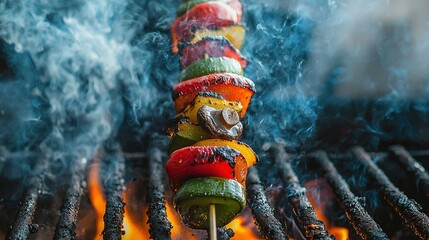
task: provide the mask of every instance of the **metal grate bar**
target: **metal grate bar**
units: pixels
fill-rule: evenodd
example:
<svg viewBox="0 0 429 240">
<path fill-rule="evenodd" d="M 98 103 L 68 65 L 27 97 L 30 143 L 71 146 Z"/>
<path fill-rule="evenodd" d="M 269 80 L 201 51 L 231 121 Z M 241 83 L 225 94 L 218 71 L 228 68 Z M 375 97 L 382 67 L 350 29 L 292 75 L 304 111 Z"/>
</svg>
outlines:
<svg viewBox="0 0 429 240">
<path fill-rule="evenodd" d="M 330 161 L 325 151 L 318 151 L 308 155 L 309 160 L 315 162 L 319 168 L 323 173 L 324 177 L 330 185 L 338 201 L 345 212 L 348 219 L 358 235 L 363 239 L 389 239 L 380 227 L 371 217 L 360 204 L 356 196 L 351 191 L 348 185 L 338 172 L 331 161 Z"/>
<path fill-rule="evenodd" d="M 106 210 L 103 218 L 104 220 L 103 239 L 108 240 L 114 240 L 121 239 L 123 233 L 122 230 L 122 226 L 124 215 L 124 208 L 125 204 L 122 199 L 122 193 L 124 189 L 124 182 L 125 166 L 124 159 L 122 155 L 120 145 L 115 142 L 107 142 L 104 147 L 104 153 L 101 164 L 101 171 L 102 173 L 101 178 L 106 177 L 104 180 L 104 191 L 106 199 Z"/>
<path fill-rule="evenodd" d="M 148 222 L 150 225 L 149 231 L 151 238 L 156 239 L 171 239 L 171 232 L 172 226 L 170 222 L 167 217 L 164 196 L 165 189 L 164 185 L 165 173 L 163 162 L 163 158 L 165 158 L 164 153 L 157 147 L 158 145 L 152 142 L 151 147 L 148 151 L 149 159 L 149 174 L 150 172 L 148 187 L 148 197 L 147 201 L 149 206 L 147 213 L 149 219 Z"/>
<path fill-rule="evenodd" d="M 429 239 L 429 217 L 420 212 L 421 206 L 413 200 L 409 198 L 396 187 L 391 182 L 381 169 L 378 168 L 372 161 L 368 153 L 367 153 L 360 147 L 354 147 L 352 152 L 358 161 L 366 167 L 369 175 L 373 180 L 378 191 L 382 195 L 384 199 L 401 217 L 405 225 L 409 227 L 415 234 L 417 236 L 422 239 Z"/>
<path fill-rule="evenodd" d="M 28 180 L 28 184 L 26 189 L 24 195 L 17 217 L 13 225 L 10 233 L 7 238 L 11 240 L 20 240 L 27 239 L 30 233 L 37 232 L 38 228 L 38 224 L 32 224 L 36 208 L 37 203 L 40 193 L 43 189 L 44 179 L 44 173 L 47 168 L 47 163 L 45 159 L 42 159 L 38 164 L 32 175 Z"/>
<path fill-rule="evenodd" d="M 414 178 L 416 183 L 418 183 L 418 188 L 419 192 L 425 196 L 426 201 L 429 201 L 429 175 L 421 164 L 416 161 L 404 147 L 397 145 L 398 146 L 393 146 L 389 149 L 394 158 L 404 166 L 405 166 L 406 171 L 410 173 Z"/>
<path fill-rule="evenodd" d="M 323 222 L 318 219 L 313 208 L 306 195 L 306 191 L 304 187 L 302 187 L 297 176 L 293 170 L 289 162 L 289 156 L 281 145 L 272 146 L 275 162 L 279 168 L 279 174 L 285 187 L 287 198 L 293 209 L 294 218 L 296 219 L 301 230 L 307 239 L 335 239 L 329 235 Z"/>
<path fill-rule="evenodd" d="M 76 234 L 75 235 L 75 230 L 80 204 L 81 197 L 86 184 L 84 180 L 85 178 L 85 170 L 87 166 L 87 159 L 83 158 L 75 162 L 68 188 L 65 194 L 64 200 L 60 210 L 60 216 L 55 230 L 54 239 L 74 239 Z"/>
<path fill-rule="evenodd" d="M 247 181 L 246 184 L 247 186 L 248 204 L 256 221 L 260 231 L 264 237 L 275 240 L 280 239 L 288 239 L 288 238 L 283 231 L 281 223 L 274 216 L 272 208 L 269 205 L 264 192 L 264 187 L 263 187 L 259 178 L 257 170 L 255 167 L 250 167 L 248 171 Z"/>
<path fill-rule="evenodd" d="M 217 229 L 217 234 L 218 240 L 228 240 L 235 235 L 235 234 L 232 229 L 228 228 L 227 230 L 226 227 L 220 227 L 218 228 Z"/>
</svg>

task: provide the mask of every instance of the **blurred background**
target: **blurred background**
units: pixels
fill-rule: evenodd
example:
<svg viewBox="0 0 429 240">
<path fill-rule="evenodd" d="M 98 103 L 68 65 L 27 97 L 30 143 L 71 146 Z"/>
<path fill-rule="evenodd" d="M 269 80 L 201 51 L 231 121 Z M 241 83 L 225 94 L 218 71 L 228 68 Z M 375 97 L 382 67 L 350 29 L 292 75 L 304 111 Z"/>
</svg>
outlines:
<svg viewBox="0 0 429 240">
<path fill-rule="evenodd" d="M 265 142 L 285 141 L 292 151 L 323 145 L 347 146 L 358 142 L 375 149 L 388 142 L 399 142 L 409 145 L 427 145 L 428 95 L 428 79 L 429 17 L 425 12 L 429 4 L 425 0 L 402 1 L 367 0 L 349 1 L 320 0 L 316 1 L 244 1 L 247 37 L 243 52 L 250 62 L 245 74 L 256 83 L 258 91 L 253 100 L 246 122 L 245 139 L 257 148 Z M 177 81 L 179 72 L 178 59 L 170 51 L 169 27 L 175 17 L 175 1 L 168 1 L 42 1 L 1 1 L 0 6 L 0 140 L 2 148 L 14 151 L 21 149 L 42 149 L 53 154 L 80 151 L 87 157 L 92 156 L 98 145 L 111 136 L 120 139 L 126 149 L 144 148 L 144 143 L 154 133 L 159 134 L 166 120 L 174 115 L 170 94 L 171 88 Z"/>
</svg>

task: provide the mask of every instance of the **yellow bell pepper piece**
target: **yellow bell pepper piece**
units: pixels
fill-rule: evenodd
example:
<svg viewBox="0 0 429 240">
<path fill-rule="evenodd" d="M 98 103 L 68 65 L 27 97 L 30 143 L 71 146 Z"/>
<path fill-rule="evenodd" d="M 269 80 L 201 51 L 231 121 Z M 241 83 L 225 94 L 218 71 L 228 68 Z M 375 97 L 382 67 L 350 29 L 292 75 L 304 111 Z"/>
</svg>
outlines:
<svg viewBox="0 0 429 240">
<path fill-rule="evenodd" d="M 197 142 L 192 146 L 227 146 L 240 152 L 246 160 L 247 164 L 248 168 L 249 167 L 253 165 L 258 161 L 259 161 L 258 157 L 250 147 L 250 146 L 242 142 L 232 140 L 216 139 L 208 139 Z"/>
<path fill-rule="evenodd" d="M 245 35 L 245 29 L 243 26 L 239 25 L 234 25 L 232 26 L 222 27 L 218 29 L 212 30 L 214 29 L 204 29 L 206 28 L 196 30 L 193 39 L 189 42 L 194 43 L 195 43 L 201 40 L 205 37 L 210 36 L 222 36 L 226 37 L 233 46 L 238 49 L 241 49 L 244 41 Z"/>
</svg>

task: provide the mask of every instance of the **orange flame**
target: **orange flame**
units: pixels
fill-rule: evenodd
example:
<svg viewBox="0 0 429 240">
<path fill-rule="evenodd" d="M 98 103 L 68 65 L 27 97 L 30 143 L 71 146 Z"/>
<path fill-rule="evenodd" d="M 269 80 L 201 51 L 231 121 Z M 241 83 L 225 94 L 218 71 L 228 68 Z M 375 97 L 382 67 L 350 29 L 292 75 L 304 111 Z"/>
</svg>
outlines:
<svg viewBox="0 0 429 240">
<path fill-rule="evenodd" d="M 256 235 L 256 229 L 257 229 L 251 214 L 248 209 L 244 209 L 246 210 L 239 216 L 233 220 L 233 221 L 226 225 L 226 228 L 230 228 L 234 231 L 235 235 L 230 239 L 233 240 L 238 240 L 242 239 L 251 240 L 257 240 L 262 238 Z"/>
<path fill-rule="evenodd" d="M 167 203 L 166 206 L 167 216 L 173 227 L 171 231 L 171 238 L 174 239 L 185 239 L 194 240 L 198 239 L 199 234 L 194 231 L 186 226 L 181 220 L 180 217 L 177 212 L 173 208 L 171 203 Z"/>
<path fill-rule="evenodd" d="M 92 206 L 93 206 L 97 216 L 96 225 L 96 231 L 97 235 L 96 235 L 95 239 L 102 239 L 101 234 L 104 227 L 104 223 L 103 218 L 106 202 L 103 196 L 103 192 L 99 178 L 99 160 L 96 158 L 90 168 L 89 171 L 88 183 L 89 195 Z"/>
<path fill-rule="evenodd" d="M 129 205 L 126 205 L 124 214 L 124 218 L 123 229 L 125 232 L 125 234 L 122 239 L 126 240 L 141 239 L 149 239 L 149 234 L 148 230 L 147 219 L 146 214 L 143 214 L 147 211 L 147 207 L 143 209 L 142 214 L 144 216 L 143 221 L 144 225 L 140 225 L 135 222 L 130 214 L 131 212 L 127 206 Z M 127 203 L 129 198 L 127 194 L 126 195 L 124 191 L 123 196 L 124 202 Z"/>
<path fill-rule="evenodd" d="M 97 216 L 96 225 L 96 235 L 93 240 L 102 240 L 102 232 L 104 228 L 104 223 L 103 218 L 105 210 L 106 201 L 103 195 L 103 189 L 100 182 L 99 175 L 99 163 L 98 159 L 95 159 L 95 163 L 90 167 L 89 176 L 89 194 L 91 202 L 95 210 Z M 131 216 L 129 210 L 126 204 L 125 208 L 123 226 L 124 235 L 123 235 L 122 239 L 126 240 L 139 239 L 149 239 L 148 229 L 147 225 L 140 225 L 135 222 Z M 126 190 L 122 194 L 125 203 L 129 202 L 129 197 Z M 144 219 L 143 223 L 147 222 L 147 219 Z M 143 209 L 142 215 L 145 211 Z"/>
<path fill-rule="evenodd" d="M 316 179 L 308 182 L 305 185 L 306 190 L 311 189 L 311 191 L 307 191 L 307 196 L 311 204 L 314 208 L 315 212 L 317 216 L 326 226 L 327 230 L 330 234 L 334 235 L 337 240 L 347 240 L 349 236 L 349 232 L 347 228 L 335 226 L 330 222 L 324 213 L 324 211 L 327 207 L 328 203 L 333 200 L 332 198 L 332 193 L 328 193 L 323 191 L 330 189 L 326 182 L 320 179 Z M 313 191 L 320 186 L 321 190 L 319 191 Z"/>
<path fill-rule="evenodd" d="M 100 180 L 100 169 L 99 160 L 97 157 L 89 169 L 88 184 L 90 201 L 96 213 L 97 218 L 96 223 L 96 235 L 93 240 L 101 240 L 104 227 L 104 222 L 103 218 L 105 211 L 106 201 L 103 195 L 103 189 Z M 124 240 L 139 239 L 149 239 L 149 236 L 146 211 L 147 211 L 147 206 L 144 207 L 141 213 L 144 219 L 139 221 L 132 214 L 131 205 L 132 207 L 130 195 L 136 187 L 130 184 L 126 186 L 126 190 L 121 194 L 126 204 L 124 216 L 123 227 L 124 235 L 122 236 Z M 206 231 L 196 230 L 189 228 L 182 222 L 180 217 L 173 207 L 171 202 L 166 202 L 166 208 L 167 216 L 173 227 L 171 230 L 171 238 L 177 240 L 183 239 L 195 240 L 206 237 Z M 252 217 L 248 209 L 225 227 L 233 229 L 235 234 L 232 240 L 246 239 L 251 240 L 262 239 L 256 235 L 256 227 Z"/>
</svg>

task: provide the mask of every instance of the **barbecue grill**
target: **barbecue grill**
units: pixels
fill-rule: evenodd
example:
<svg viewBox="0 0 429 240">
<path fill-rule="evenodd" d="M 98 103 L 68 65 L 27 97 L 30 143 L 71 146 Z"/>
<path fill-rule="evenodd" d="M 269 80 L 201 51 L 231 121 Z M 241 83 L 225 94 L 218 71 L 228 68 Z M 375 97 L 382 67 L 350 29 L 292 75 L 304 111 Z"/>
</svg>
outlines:
<svg viewBox="0 0 429 240">
<path fill-rule="evenodd" d="M 338 95 L 338 87 L 345 84 L 339 79 L 345 71 L 340 56 L 334 55 L 334 67 L 323 73 L 306 72 L 301 64 L 309 62 L 317 68 L 319 63 L 309 52 L 312 35 L 318 33 L 315 21 L 339 7 L 334 0 L 320 5 L 321 13 L 316 14 L 311 7 L 292 2 L 284 5 L 269 0 L 268 5 L 249 0 L 243 16 L 247 24 L 249 47 L 243 50 L 250 63 L 247 71 L 260 89 L 244 123 L 248 128 L 244 137 L 261 157 L 260 163 L 249 169 L 247 180 L 247 209 L 238 217 L 237 224 L 218 228 L 218 239 L 238 239 L 242 233 L 255 238 L 280 239 L 330 239 L 346 237 L 350 239 L 429 239 L 429 147 L 427 121 L 429 114 L 426 96 L 394 98 L 394 93 L 381 98 L 363 96 L 347 98 L 346 90 Z M 0 135 L 0 236 L 9 239 L 125 239 L 131 237 L 169 239 L 207 238 L 207 231 L 185 228 L 172 209 L 172 194 L 165 175 L 167 137 L 160 134 L 166 119 L 172 117 L 169 98 L 170 77 L 178 72 L 177 59 L 170 54 L 168 28 L 175 15 L 173 1 L 165 1 L 165 5 L 132 2 L 125 12 L 139 13 L 131 19 L 142 21 L 129 44 L 138 49 L 133 57 L 145 64 L 144 69 L 138 68 L 135 75 L 130 73 L 123 62 L 117 63 L 124 67 L 112 78 L 120 79 L 109 93 L 116 104 L 111 104 L 100 118 L 111 124 L 111 131 L 105 139 L 87 148 L 78 148 L 59 154 L 43 142 L 51 128 L 38 123 L 20 128 L 13 128 L 13 122 L 21 116 L 21 109 L 15 111 L 8 102 L 13 100 L 23 104 L 22 113 L 34 106 L 42 112 L 48 110 L 49 102 L 39 101 L 10 89 L 23 89 L 27 86 L 21 83 L 15 84 L 16 79 L 46 83 L 49 73 L 32 52 L 18 53 L 11 40 L 1 35 L 0 70 L 0 111 L 5 117 L 0 123 L 28 136 L 15 140 L 13 132 Z M 85 135 L 72 129 L 80 124 L 88 128 L 88 119 L 79 119 L 79 110 L 73 108 L 67 113 L 72 116 L 64 135 Z M 59 28 L 76 23 L 65 17 L 58 7 L 58 14 L 48 14 L 46 22 Z M 75 78 L 83 80 L 103 77 L 103 67 L 94 67 Z M 386 38 L 397 40 L 404 27 L 400 23 L 389 25 Z M 310 84 L 321 87 L 318 96 L 305 95 L 315 89 L 303 89 Z M 314 76 L 327 78 L 321 83 L 308 84 Z M 135 90 L 139 85 L 155 91 L 139 92 Z M 76 5 L 64 6 L 71 11 L 80 4 L 77 0 Z M 75 67 L 74 62 L 64 67 L 68 69 Z M 39 120 L 45 120 L 47 113 L 42 113 Z M 51 139 L 48 144 L 56 147 L 56 142 Z M 130 80 L 135 78 L 144 79 L 137 83 Z M 152 104 L 140 103 L 139 97 Z M 50 97 L 36 93 L 37 98 Z M 28 73 L 30 77 L 23 75 L 20 71 Z M 120 23 L 129 23 L 127 18 Z M 26 132 L 27 127 L 35 130 Z M 395 64 L 388 61 L 388 67 Z M 44 85 L 41 89 L 51 89 Z"/>
<path fill-rule="evenodd" d="M 427 215 L 429 175 L 413 156 L 424 159 L 428 157 L 427 151 L 410 153 L 401 146 L 392 146 L 388 152 L 367 153 L 362 147 L 356 147 L 347 152 L 329 154 L 324 151 L 317 151 L 304 155 L 287 154 L 284 147 L 274 144 L 268 150 L 276 165 L 276 174 L 280 180 L 281 190 L 274 207 L 266 196 L 266 187 L 261 180 L 257 167 L 250 170 L 247 183 L 248 204 L 261 235 L 270 239 L 284 239 L 291 237 L 303 236 L 308 239 L 333 239 L 322 221 L 318 219 L 297 174 L 298 172 L 316 173 L 327 182 L 339 206 L 348 222 L 344 226 L 349 228 L 351 239 L 386 239 L 403 231 L 406 239 L 412 232 L 417 238 L 426 239 L 429 235 L 429 221 Z M 106 239 L 120 239 L 123 234 L 124 202 L 121 194 L 124 189 L 126 176 L 125 165 L 140 165 L 140 169 L 145 168 L 147 192 L 146 200 L 149 207 L 147 211 L 150 236 L 155 239 L 170 239 L 172 225 L 167 217 L 165 203 L 165 183 L 163 166 L 166 156 L 153 141 L 151 147 L 146 154 L 132 154 L 122 153 L 117 145 L 105 144 L 101 165 L 105 170 L 114 174 L 105 181 L 104 188 L 106 199 L 103 236 Z M 83 193 L 87 192 L 86 176 L 88 160 L 80 159 L 76 169 L 70 169 L 66 188 L 59 213 L 55 218 L 57 222 L 51 227 L 47 227 L 45 222 L 36 220 L 39 214 L 45 214 L 39 209 L 48 206 L 51 196 L 43 196 L 48 179 L 46 165 L 37 164 L 28 181 L 19 206 L 14 206 L 12 213 L 16 212 L 15 219 L 11 219 L 12 228 L 8 229 L 8 239 L 25 239 L 33 235 L 41 237 L 47 235 L 38 235 L 38 230 L 42 229 L 43 234 L 53 234 L 54 239 L 73 239 L 80 230 L 76 228 Z M 375 209 L 369 210 L 360 197 L 365 190 L 351 191 L 358 186 L 351 181 L 345 181 L 351 176 L 338 173 L 345 170 L 340 162 L 355 160 L 361 165 L 361 171 L 352 174 L 362 174 L 372 180 L 370 186 L 377 190 L 380 207 L 389 212 L 386 216 L 379 215 L 374 219 Z M 418 185 L 401 184 L 409 194 L 402 192 L 389 179 L 388 174 L 396 174 L 399 171 Z M 230 239 L 234 234 L 232 229 L 219 228 L 219 238 Z M 297 228 L 285 225 L 287 218 L 293 218 Z M 279 214 L 279 209 L 291 209 L 292 216 Z M 399 165 L 394 169 L 381 170 L 386 163 Z M 381 222 L 377 220 L 390 215 L 389 221 Z M 147 166 L 141 166 L 142 159 L 147 160 Z M 30 156 L 35 157 L 36 153 L 27 153 L 26 157 Z M 9 153 L 6 157 L 11 160 L 15 157 Z M 372 161 L 378 158 L 377 165 Z M 309 187 L 307 191 L 313 191 Z"/>
</svg>

